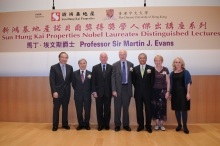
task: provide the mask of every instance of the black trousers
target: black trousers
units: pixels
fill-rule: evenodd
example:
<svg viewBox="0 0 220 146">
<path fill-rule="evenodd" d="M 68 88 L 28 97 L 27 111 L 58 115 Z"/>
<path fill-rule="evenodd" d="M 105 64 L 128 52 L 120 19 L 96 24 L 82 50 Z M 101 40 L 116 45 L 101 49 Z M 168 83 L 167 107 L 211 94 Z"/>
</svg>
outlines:
<svg viewBox="0 0 220 146">
<path fill-rule="evenodd" d="M 62 106 L 62 126 L 68 125 L 68 106 L 70 97 L 67 97 L 67 95 L 65 92 L 64 95 L 62 98 L 53 98 L 53 105 L 54 103 L 53 112 L 53 125 L 54 127 L 58 127 L 59 123 L 59 112 L 61 104 Z"/>
<path fill-rule="evenodd" d="M 90 117 L 91 107 L 91 99 L 87 100 L 75 100 L 76 111 L 77 113 L 77 117 L 79 125 L 84 126 L 89 126 Z M 84 113 L 85 117 L 83 119 L 83 107 L 84 109 Z"/>
<path fill-rule="evenodd" d="M 111 115 L 111 97 L 103 97 L 105 96 L 96 98 L 96 110 L 98 125 L 101 126 L 109 126 L 110 119 Z"/>
<path fill-rule="evenodd" d="M 146 97 L 146 96 L 141 95 L 143 96 L 139 97 L 135 97 L 136 109 L 137 121 L 139 125 L 140 126 L 144 126 L 144 118 L 143 109 L 143 105 L 145 106 L 145 110 L 146 124 L 146 128 L 150 128 L 151 126 L 151 118 L 152 120 L 151 111 L 151 99 Z"/>
</svg>

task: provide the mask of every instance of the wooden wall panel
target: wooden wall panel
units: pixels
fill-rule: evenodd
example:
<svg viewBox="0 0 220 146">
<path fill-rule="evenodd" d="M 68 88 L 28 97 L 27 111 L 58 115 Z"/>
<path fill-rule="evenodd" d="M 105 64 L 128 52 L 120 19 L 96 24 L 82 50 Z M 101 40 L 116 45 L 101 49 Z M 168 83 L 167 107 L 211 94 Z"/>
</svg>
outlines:
<svg viewBox="0 0 220 146">
<path fill-rule="evenodd" d="M 48 123 L 52 122 L 52 112 L 53 106 L 48 77 L 0 77 L 0 121 L 15 122 L 37 122 Z M 188 115 L 188 123 L 220 123 L 220 117 L 218 113 L 220 110 L 220 105 L 219 107 L 220 99 L 219 91 L 220 89 L 220 76 L 192 76 L 193 83 L 191 90 L 191 109 Z M 69 123 L 77 123 L 76 113 L 75 108 L 75 104 L 73 98 L 73 90 L 72 90 L 70 102 L 69 107 Z M 171 110 L 171 106 L 170 101 L 167 101 L 167 109 L 168 119 L 165 124 L 172 124 L 176 123 L 174 111 Z M 136 112 L 134 99 L 132 97 L 130 105 L 130 124 L 136 124 Z M 96 118 L 95 100 L 93 98 L 92 102 L 91 113 L 91 123 L 97 123 Z M 114 118 L 114 112 L 113 108 L 114 104 L 112 98 L 112 109 L 111 124 L 113 124 Z M 60 111 L 60 117 L 61 115 L 61 109 Z"/>
</svg>

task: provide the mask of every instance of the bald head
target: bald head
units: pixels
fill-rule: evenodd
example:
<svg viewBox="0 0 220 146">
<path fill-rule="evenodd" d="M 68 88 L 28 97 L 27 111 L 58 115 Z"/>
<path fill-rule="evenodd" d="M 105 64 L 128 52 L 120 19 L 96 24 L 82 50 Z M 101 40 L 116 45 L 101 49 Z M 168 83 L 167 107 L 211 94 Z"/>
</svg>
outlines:
<svg viewBox="0 0 220 146">
<path fill-rule="evenodd" d="M 119 57 L 121 61 L 125 61 L 127 56 L 127 51 L 123 49 L 119 51 Z"/>
<path fill-rule="evenodd" d="M 100 55 L 100 60 L 102 64 L 106 64 L 108 59 L 108 55 L 104 52 L 103 51 Z"/>
</svg>

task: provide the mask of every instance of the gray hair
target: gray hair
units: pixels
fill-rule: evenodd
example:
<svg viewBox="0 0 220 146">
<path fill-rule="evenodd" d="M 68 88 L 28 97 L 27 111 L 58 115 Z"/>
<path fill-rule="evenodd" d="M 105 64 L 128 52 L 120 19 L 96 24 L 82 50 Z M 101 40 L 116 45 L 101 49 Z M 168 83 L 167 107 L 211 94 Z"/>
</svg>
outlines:
<svg viewBox="0 0 220 146">
<path fill-rule="evenodd" d="M 87 65 L 87 63 L 86 59 L 83 58 L 79 60 L 78 63 L 78 64 L 82 61 L 84 60 L 86 63 Z"/>
<path fill-rule="evenodd" d="M 147 55 L 144 53 L 140 53 L 138 56 L 138 60 L 140 56 L 143 55 L 146 57 L 147 60 Z"/>
</svg>

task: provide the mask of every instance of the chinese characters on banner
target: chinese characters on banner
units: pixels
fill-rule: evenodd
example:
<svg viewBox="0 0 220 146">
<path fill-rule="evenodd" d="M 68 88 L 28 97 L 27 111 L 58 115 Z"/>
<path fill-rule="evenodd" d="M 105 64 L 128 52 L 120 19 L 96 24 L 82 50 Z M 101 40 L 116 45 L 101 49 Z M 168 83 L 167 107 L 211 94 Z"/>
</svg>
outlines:
<svg viewBox="0 0 220 146">
<path fill-rule="evenodd" d="M 0 52 L 27 51 L 59 51 L 66 50 L 70 51 L 79 50 L 114 50 L 121 48 L 136 50 L 149 49 L 215 49 L 219 49 L 220 43 L 220 19 L 212 19 L 215 17 L 208 17 L 215 15 L 220 11 L 220 7 L 156 7 L 144 8 L 128 8 L 98 9 L 79 9 L 73 10 L 43 11 L 32 11 L 28 13 L 24 12 L 0 13 L 1 20 L 5 20 L 0 25 L 1 47 Z M 210 9 L 217 9 L 214 11 L 210 11 Z M 201 14 L 197 12 L 201 10 Z"/>
</svg>

